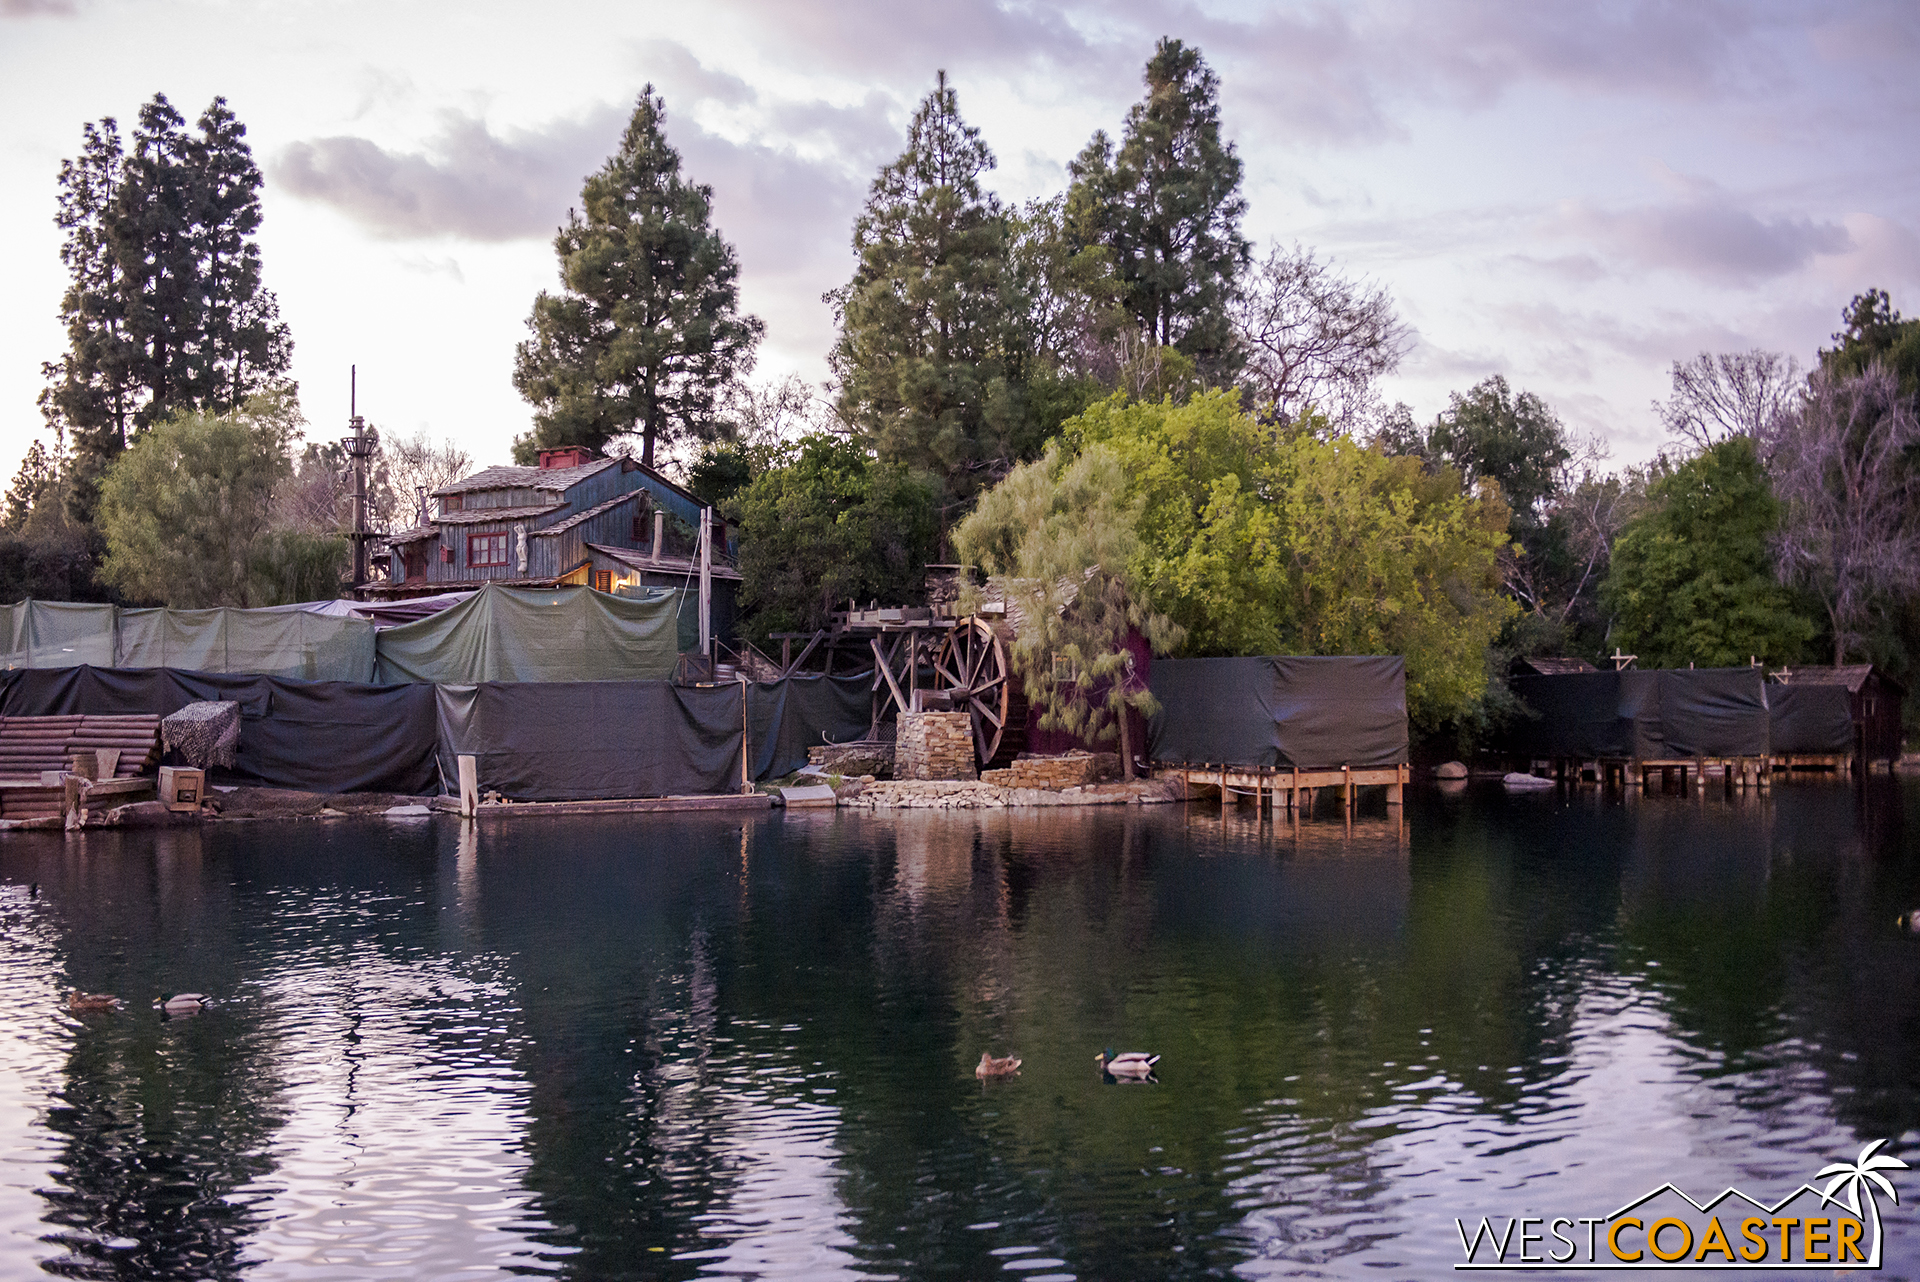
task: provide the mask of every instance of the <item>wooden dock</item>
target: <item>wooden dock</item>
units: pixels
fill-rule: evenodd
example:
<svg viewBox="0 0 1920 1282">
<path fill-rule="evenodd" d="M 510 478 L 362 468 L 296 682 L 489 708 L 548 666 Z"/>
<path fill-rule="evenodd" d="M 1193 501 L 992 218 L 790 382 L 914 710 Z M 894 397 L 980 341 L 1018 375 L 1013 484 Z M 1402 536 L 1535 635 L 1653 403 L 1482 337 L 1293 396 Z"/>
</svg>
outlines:
<svg viewBox="0 0 1920 1282">
<path fill-rule="evenodd" d="M 1196 788 L 1217 790 L 1223 800 L 1251 798 L 1257 808 L 1294 809 L 1311 803 L 1311 796 L 1300 798 L 1303 791 L 1310 794 L 1320 789 L 1339 788 L 1344 809 L 1352 811 L 1358 787 L 1385 787 L 1388 806 L 1402 806 L 1405 787 L 1411 779 L 1408 764 L 1376 768 L 1343 767 L 1308 770 L 1291 768 L 1214 765 L 1155 764 L 1155 776 L 1183 779 L 1189 797 Z"/>
</svg>

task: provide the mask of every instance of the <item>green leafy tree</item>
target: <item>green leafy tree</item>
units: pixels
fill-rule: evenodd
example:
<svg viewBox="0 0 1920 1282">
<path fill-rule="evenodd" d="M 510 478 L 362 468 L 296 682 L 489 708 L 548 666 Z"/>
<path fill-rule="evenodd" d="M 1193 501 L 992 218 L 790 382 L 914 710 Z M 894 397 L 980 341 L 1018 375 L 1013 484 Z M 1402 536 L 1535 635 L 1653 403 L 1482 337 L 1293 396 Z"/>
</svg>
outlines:
<svg viewBox="0 0 1920 1282">
<path fill-rule="evenodd" d="M 657 447 L 685 438 L 709 440 L 725 432 L 719 409 L 727 388 L 750 369 L 764 325 L 738 309 L 738 263 L 732 246 L 710 224 L 712 188 L 682 178 L 680 155 L 664 137 L 665 105 L 648 84 L 640 97 L 617 152 L 583 187 L 584 216 L 573 210 L 554 240 L 562 277 L 562 291 L 538 295 L 527 323 L 532 336 L 518 346 L 513 383 L 535 410 L 533 431 L 515 441 L 515 457 L 529 464 L 541 448 L 583 445 L 600 452 L 616 437 L 639 434 L 643 464 L 654 466 Z"/>
<path fill-rule="evenodd" d="M 295 528 L 284 527 L 265 530 L 248 548 L 246 601 L 255 608 L 337 598 L 350 571 L 351 549 L 347 538 L 337 534 L 315 533 Z"/>
<path fill-rule="evenodd" d="M 68 511 L 69 459 L 57 435 L 51 450 L 40 440 L 32 442 L 6 495 L 5 519 L 0 519 L 0 600 L 97 600 L 110 598 L 93 580 L 93 572 L 102 549 L 97 531 L 74 521 Z"/>
<path fill-rule="evenodd" d="M 70 275 L 60 314 L 69 336 L 66 355 L 43 367 L 48 382 L 39 402 L 49 424 L 73 441 L 69 499 L 77 519 L 90 520 L 102 473 L 135 433 L 170 415 L 186 411 L 225 412 L 282 381 L 291 362 L 291 341 L 272 293 L 264 288 L 258 242 L 260 177 L 240 122 L 218 96 L 190 129 L 163 94 L 142 107 L 128 150 L 112 117 L 85 126 L 81 155 L 62 163 L 57 223 L 66 234 L 61 255 Z"/>
<path fill-rule="evenodd" d="M 1816 631 L 1815 623 L 1775 576 L 1773 546 L 1783 515 L 1751 438 L 1735 435 L 1679 465 L 1649 488 L 1649 509 L 1626 525 L 1616 540 L 1600 600 L 1613 614 L 1613 640 L 1647 667 L 1744 665 L 1755 657 L 1772 664 L 1799 662 Z"/>
<path fill-rule="evenodd" d="M 954 534 L 960 556 L 985 571 L 1020 621 L 1009 656 L 1029 698 L 1044 709 L 1040 724 L 1094 743 L 1117 739 L 1125 777 L 1134 778 L 1133 755 L 1125 712 L 1130 707 L 1149 717 L 1158 709 L 1128 645 L 1134 635 L 1144 636 L 1155 651 L 1165 653 L 1185 639 L 1181 629 L 1149 606 L 1137 572 L 1139 497 L 1132 496 L 1118 454 L 1098 444 L 1069 459 L 1052 447 L 1041 460 L 1019 467 L 983 497 Z"/>
<path fill-rule="evenodd" d="M 1434 456 L 1454 466 L 1470 487 L 1486 480 L 1496 484 L 1511 510 L 1516 537 L 1538 528 L 1545 516 L 1545 507 L 1558 488 L 1561 468 L 1574 457 L 1560 420 L 1539 396 L 1528 392 L 1514 393 L 1503 376 L 1496 375 L 1479 383 L 1463 395 L 1456 392 L 1430 432 L 1429 445 Z"/>
<path fill-rule="evenodd" d="M 112 464 L 101 484 L 99 521 L 108 549 L 99 576 L 131 598 L 188 608 L 260 604 L 256 591 L 261 538 L 270 531 L 275 490 L 291 474 L 290 447 L 300 433 L 301 417 L 290 395 L 262 395 L 231 413 L 184 412 L 151 428 Z"/>
<path fill-rule="evenodd" d="M 839 413 L 868 439 L 881 459 L 941 478 L 949 502 L 964 501 L 1033 448 L 1013 345 L 1018 311 L 1007 266 L 1008 224 L 998 201 L 980 185 L 995 159 L 975 128 L 961 119 L 956 94 L 941 71 L 935 89 L 921 102 L 909 125 L 906 150 L 875 178 L 853 234 L 859 262 L 851 282 L 829 296 L 839 312 L 840 334 L 829 360 L 839 385 Z"/>
<path fill-rule="evenodd" d="M 1406 658 L 1409 717 L 1424 730 L 1472 716 L 1486 688 L 1485 650 L 1517 608 L 1499 590 L 1499 554 L 1507 542 L 1508 509 L 1490 489 L 1466 495 L 1451 468 L 1430 472 L 1416 459 L 1390 457 L 1340 436 L 1321 440 L 1315 419 L 1278 434 L 1241 411 L 1233 392 L 1199 394 L 1184 406 L 1102 401 L 1068 427 L 1075 440 L 1112 447 L 1141 502 L 1142 574 L 1152 601 L 1188 631 L 1188 649 L 1199 654 L 1400 654 Z"/>
<path fill-rule="evenodd" d="M 897 465 L 878 461 L 859 444 L 824 434 L 803 439 L 785 461 L 756 475 L 726 506 L 726 515 L 740 526 L 741 604 L 749 637 L 764 639 L 769 632 L 814 630 L 826 626 L 829 611 L 851 598 L 911 604 L 924 597 L 924 567 L 936 548 L 935 500 L 930 486 Z"/>
<path fill-rule="evenodd" d="M 1124 305 L 1152 345 L 1179 347 L 1215 386 L 1231 377 L 1236 366 L 1236 345 L 1228 308 L 1239 272 L 1250 262 L 1251 248 L 1239 229 L 1247 205 L 1240 192 L 1242 165 L 1232 145 L 1221 139 L 1217 79 L 1196 48 L 1163 37 L 1145 68 L 1146 98 L 1129 109 L 1120 145 L 1099 131 L 1070 167 L 1072 179 L 1066 206 L 1067 223 L 1078 243 L 1106 247 L 1114 274 L 1122 284 Z"/>
<path fill-rule="evenodd" d="M 1906 319 L 1892 306 L 1890 295 L 1882 289 L 1870 289 L 1854 298 L 1843 314 L 1843 329 L 1832 336 L 1835 347 L 1819 353 L 1821 366 L 1837 380 L 1859 375 L 1876 363 L 1886 366 L 1897 380 L 1901 394 L 1911 399 L 1920 397 L 1920 319 Z"/>
</svg>

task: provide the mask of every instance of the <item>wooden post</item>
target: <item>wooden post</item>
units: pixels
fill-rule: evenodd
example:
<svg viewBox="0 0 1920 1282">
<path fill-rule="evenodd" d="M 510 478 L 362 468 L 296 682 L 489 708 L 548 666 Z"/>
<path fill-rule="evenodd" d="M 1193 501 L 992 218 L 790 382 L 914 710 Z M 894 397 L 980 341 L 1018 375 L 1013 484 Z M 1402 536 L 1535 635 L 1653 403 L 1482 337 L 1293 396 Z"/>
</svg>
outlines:
<svg viewBox="0 0 1920 1282">
<path fill-rule="evenodd" d="M 1410 765 L 1403 763 L 1396 768 L 1396 782 L 1388 786 L 1387 803 L 1391 807 L 1398 807 L 1403 805 L 1403 793 L 1410 776 Z"/>
<path fill-rule="evenodd" d="M 743 671 L 739 675 L 742 707 L 741 795 L 751 794 L 753 790 L 749 766 L 749 757 L 750 737 L 748 711 L 748 680 Z"/>
<path fill-rule="evenodd" d="M 1354 802 L 1354 792 L 1351 777 L 1351 766 L 1343 763 L 1343 802 L 1345 806 L 1350 820 Z"/>
<path fill-rule="evenodd" d="M 1296 764 L 1292 769 L 1292 778 L 1289 796 L 1289 806 L 1294 812 L 1297 819 L 1299 811 L 1299 769 Z"/>
<path fill-rule="evenodd" d="M 476 814 L 479 801 L 479 793 L 477 779 L 477 758 L 472 755 L 458 755 L 457 760 L 460 814 L 470 817 Z"/>
</svg>

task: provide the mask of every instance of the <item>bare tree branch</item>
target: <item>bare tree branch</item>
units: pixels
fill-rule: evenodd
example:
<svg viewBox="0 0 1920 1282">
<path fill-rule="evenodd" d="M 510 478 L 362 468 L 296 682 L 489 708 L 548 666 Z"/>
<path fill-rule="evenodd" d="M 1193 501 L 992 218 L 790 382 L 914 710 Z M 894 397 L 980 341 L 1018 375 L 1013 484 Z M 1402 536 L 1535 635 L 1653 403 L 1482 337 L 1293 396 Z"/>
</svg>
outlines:
<svg viewBox="0 0 1920 1282">
<path fill-rule="evenodd" d="M 1761 441 L 1775 417 L 1793 409 L 1801 393 L 1800 366 L 1792 357 L 1756 349 L 1748 352 L 1716 355 L 1704 352 L 1688 362 L 1674 362 L 1671 367 L 1672 397 L 1665 402 L 1654 402 L 1654 408 L 1668 432 L 1691 449 L 1701 452 L 1730 437 L 1741 434 Z"/>
<path fill-rule="evenodd" d="M 1396 368 L 1412 344 L 1412 333 L 1396 316 L 1386 288 L 1349 279 L 1296 243 L 1290 250 L 1276 246 L 1251 274 L 1232 305 L 1233 324 L 1247 356 L 1246 374 L 1259 401 L 1282 419 L 1298 418 L 1310 406 L 1322 412 L 1337 429 L 1348 430 L 1366 414 L 1375 399 L 1373 381 Z"/>
<path fill-rule="evenodd" d="M 1876 364 L 1855 377 L 1835 378 L 1823 371 L 1814 373 L 1803 405 L 1776 418 L 1767 438 L 1775 489 L 1788 508 L 1776 546 L 1782 580 L 1811 588 L 1825 603 L 1833 632 L 1835 665 L 1862 647 L 1872 610 L 1889 596 L 1920 587 L 1920 526 L 1914 515 L 1920 480 L 1908 453 L 1920 444 L 1920 423 L 1910 402 L 1899 394 L 1898 380 L 1884 365 Z"/>
</svg>

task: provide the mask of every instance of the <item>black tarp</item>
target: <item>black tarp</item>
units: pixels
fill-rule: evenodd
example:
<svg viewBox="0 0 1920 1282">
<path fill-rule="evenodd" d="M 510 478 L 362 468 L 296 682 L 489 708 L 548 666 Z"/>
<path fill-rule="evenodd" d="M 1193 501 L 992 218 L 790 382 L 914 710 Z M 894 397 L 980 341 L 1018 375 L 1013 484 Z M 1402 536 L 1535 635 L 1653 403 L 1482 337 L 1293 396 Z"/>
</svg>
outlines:
<svg viewBox="0 0 1920 1282">
<path fill-rule="evenodd" d="M 242 729 L 233 769 L 215 773 L 277 787 L 324 792 L 372 791 L 418 795 L 440 793 L 442 783 L 434 760 L 437 740 L 432 686 L 420 685 L 377 686 L 342 682 L 311 682 L 257 675 L 184 672 L 171 669 L 113 669 L 84 666 L 54 669 L 21 669 L 9 673 L 0 701 L 0 716 L 157 714 L 163 716 L 201 699 L 231 701 L 241 705 Z"/>
<path fill-rule="evenodd" d="M 1779 754 L 1848 754 L 1855 750 L 1855 728 L 1852 709 L 1853 696 L 1846 686 L 1837 684 L 1771 684 L 1766 689 L 1770 710 L 1771 750 Z"/>
<path fill-rule="evenodd" d="M 1157 762 L 1312 768 L 1340 767 L 1378 768 L 1408 761 L 1404 663 L 1399 656 L 1264 656 L 1160 661 L 1153 665 L 1150 689 L 1162 707 L 1149 726 L 1150 757 Z"/>
<path fill-rule="evenodd" d="M 796 676 L 774 682 L 756 683 L 749 687 L 749 719 L 752 762 L 755 780 L 783 777 L 806 764 L 808 747 L 863 738 L 871 726 L 871 673 L 854 676 Z"/>
<path fill-rule="evenodd" d="M 1668 760 L 1708 756 L 1760 756 L 1770 752 L 1768 691 L 1759 668 L 1675 669 L 1515 677 L 1511 689 L 1533 716 L 1514 722 L 1503 739 L 1504 750 L 1519 755 L 1546 758 Z"/>
<path fill-rule="evenodd" d="M 431 687 L 437 691 L 441 766 L 448 780 L 457 779 L 456 755 L 476 756 L 480 788 L 517 800 L 564 800 L 739 792 L 744 701 L 741 686 L 681 687 L 666 681 L 609 681 L 605 682 L 491 683 Z"/>
</svg>

